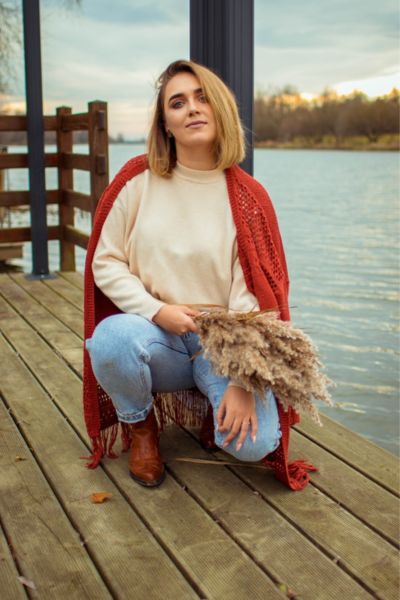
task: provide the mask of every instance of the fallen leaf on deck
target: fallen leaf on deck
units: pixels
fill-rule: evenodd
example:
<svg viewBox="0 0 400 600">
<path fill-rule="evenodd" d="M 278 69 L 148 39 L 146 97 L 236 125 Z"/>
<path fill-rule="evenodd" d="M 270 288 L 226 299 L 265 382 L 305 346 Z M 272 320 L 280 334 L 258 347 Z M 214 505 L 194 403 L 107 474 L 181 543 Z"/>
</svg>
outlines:
<svg viewBox="0 0 400 600">
<path fill-rule="evenodd" d="M 92 493 L 90 497 L 91 502 L 94 503 L 101 503 L 105 502 L 108 498 L 112 496 L 112 493 L 106 492 L 98 492 L 96 493 Z"/>
<path fill-rule="evenodd" d="M 26 578 L 22 576 L 18 576 L 18 580 L 25 586 L 31 589 L 35 590 L 36 588 L 36 587 L 33 581 Z"/>
<path fill-rule="evenodd" d="M 179 461 L 184 462 L 188 462 L 200 464 L 210 464 L 220 466 L 226 465 L 257 468 L 266 469 L 267 467 L 263 465 L 250 463 L 246 462 L 221 461 L 210 460 L 204 459 L 195 459 L 189 458 L 182 457 L 178 458 L 173 458 L 166 462 Z"/>
<path fill-rule="evenodd" d="M 16 462 L 22 461 L 26 461 L 27 459 L 26 457 L 20 456 L 16 456 L 15 459 Z"/>
<path fill-rule="evenodd" d="M 288 585 L 284 583 L 279 583 L 278 586 L 279 590 L 285 594 L 289 599 L 295 599 L 295 593 L 290 589 Z"/>
</svg>

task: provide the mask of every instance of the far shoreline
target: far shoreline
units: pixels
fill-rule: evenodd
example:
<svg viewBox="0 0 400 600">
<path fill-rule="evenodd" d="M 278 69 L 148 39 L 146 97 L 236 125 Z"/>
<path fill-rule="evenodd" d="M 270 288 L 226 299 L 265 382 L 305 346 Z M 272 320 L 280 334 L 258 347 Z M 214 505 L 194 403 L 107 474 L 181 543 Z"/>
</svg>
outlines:
<svg viewBox="0 0 400 600">
<path fill-rule="evenodd" d="M 338 150 L 361 151 L 393 151 L 395 152 L 400 150 L 400 138 L 399 134 L 387 134 L 378 137 L 375 141 L 369 141 L 366 136 L 353 136 L 339 139 L 334 136 L 326 136 L 321 140 L 317 140 L 310 138 L 297 138 L 287 142 L 271 140 L 260 141 L 254 143 L 254 148 L 261 149 L 298 149 L 321 150 Z"/>
</svg>

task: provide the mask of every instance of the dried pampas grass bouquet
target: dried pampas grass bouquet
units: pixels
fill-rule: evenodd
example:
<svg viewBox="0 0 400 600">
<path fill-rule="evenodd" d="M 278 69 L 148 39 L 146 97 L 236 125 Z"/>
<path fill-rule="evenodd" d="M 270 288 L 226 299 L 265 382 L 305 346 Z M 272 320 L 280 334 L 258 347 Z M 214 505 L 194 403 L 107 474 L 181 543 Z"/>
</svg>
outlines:
<svg viewBox="0 0 400 600">
<path fill-rule="evenodd" d="M 332 383 L 321 371 L 322 365 L 311 340 L 303 331 L 292 326 L 290 322 L 281 321 L 274 311 L 233 312 L 223 308 L 208 308 L 192 305 L 203 312 L 194 318 L 199 330 L 199 336 L 204 356 L 209 359 L 216 373 L 239 383 L 248 390 L 265 396 L 266 389 L 271 388 L 281 403 L 285 411 L 290 406 L 298 412 L 308 412 L 315 422 L 322 426 L 318 412 L 313 400 L 320 400 L 331 406 L 332 401 L 326 387 Z"/>
</svg>

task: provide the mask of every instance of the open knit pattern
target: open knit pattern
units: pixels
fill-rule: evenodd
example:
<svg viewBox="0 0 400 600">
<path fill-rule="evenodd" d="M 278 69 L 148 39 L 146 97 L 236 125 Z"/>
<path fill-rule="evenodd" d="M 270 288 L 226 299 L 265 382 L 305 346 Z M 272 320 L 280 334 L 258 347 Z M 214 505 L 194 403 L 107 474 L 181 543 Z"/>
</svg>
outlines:
<svg viewBox="0 0 400 600">
<path fill-rule="evenodd" d="M 237 232 L 238 253 L 248 290 L 256 296 L 261 310 L 274 309 L 282 320 L 290 320 L 288 297 L 289 282 L 283 246 L 273 205 L 265 189 L 251 176 L 235 164 L 225 171 L 231 209 Z M 84 313 L 85 323 L 84 327 L 85 339 L 91 338 L 96 325 L 107 316 L 121 312 L 101 291 L 95 284 L 92 271 L 92 263 L 94 254 L 104 222 L 120 191 L 128 181 L 148 168 L 147 155 L 140 155 L 127 162 L 102 194 L 95 215 L 92 232 L 88 245 L 85 268 Z M 113 446 L 117 437 L 119 424 L 111 399 L 98 384 L 92 371 L 89 354 L 84 348 L 84 371 L 83 394 L 84 413 L 87 430 L 92 442 L 92 455 L 87 466 L 95 469 L 104 455 L 114 458 Z M 279 447 L 262 461 L 273 469 L 277 478 L 293 490 L 303 489 L 309 481 L 308 471 L 317 469 L 301 460 L 288 464 L 288 452 L 290 427 L 299 421 L 299 415 L 289 406 L 286 412 L 278 399 L 278 410 L 282 435 Z M 166 394 L 155 394 L 154 403 L 161 430 L 171 421 L 188 426 L 200 426 L 206 417 L 208 409 L 208 399 L 196 389 Z M 121 423 L 123 450 L 128 450 L 130 443 L 130 426 Z"/>
</svg>

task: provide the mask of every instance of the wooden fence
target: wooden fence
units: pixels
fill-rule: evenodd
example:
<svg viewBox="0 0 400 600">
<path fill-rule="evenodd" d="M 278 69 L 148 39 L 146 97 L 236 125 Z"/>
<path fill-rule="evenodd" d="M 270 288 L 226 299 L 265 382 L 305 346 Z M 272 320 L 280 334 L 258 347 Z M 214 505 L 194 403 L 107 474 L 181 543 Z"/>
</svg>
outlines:
<svg viewBox="0 0 400 600">
<path fill-rule="evenodd" d="M 60 240 L 60 270 L 75 271 L 75 245 L 86 248 L 89 236 L 75 227 L 75 208 L 88 212 L 93 216 L 99 199 L 109 180 L 108 149 L 107 103 L 98 101 L 88 103 L 88 113 L 73 114 L 70 107 L 58 107 L 55 116 L 44 116 L 44 131 L 56 131 L 57 152 L 45 154 L 45 167 L 56 167 L 58 171 L 58 189 L 46 190 L 46 203 L 59 205 L 59 225 L 48 226 L 48 240 Z M 10 227 L 0 229 L 0 244 L 31 241 L 31 227 Z M 30 191 L 10 191 L 0 191 L 0 207 L 30 206 Z M 28 168 L 28 153 L 6 153 L 0 155 L 0 169 Z M 0 131 L 27 131 L 27 116 L 0 115 Z M 73 169 L 90 172 L 90 194 L 84 194 L 73 190 Z M 73 131 L 88 130 L 89 154 L 73 153 Z"/>
</svg>

